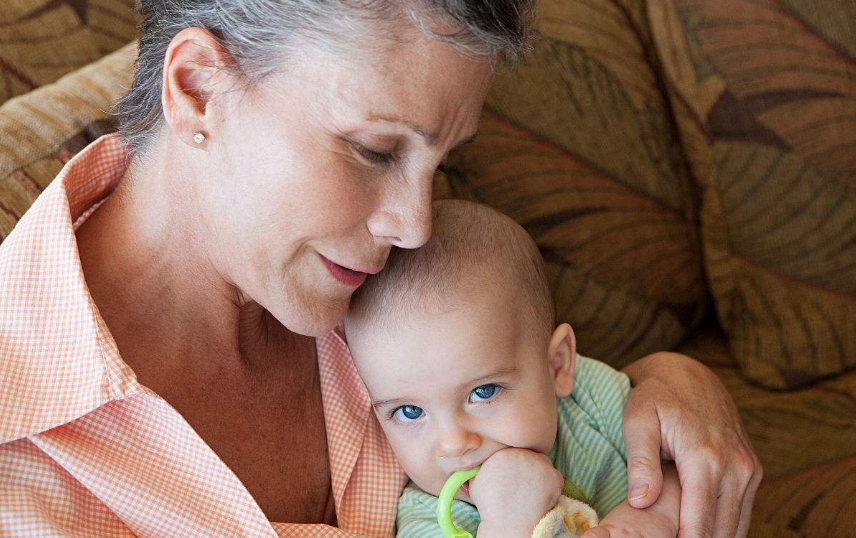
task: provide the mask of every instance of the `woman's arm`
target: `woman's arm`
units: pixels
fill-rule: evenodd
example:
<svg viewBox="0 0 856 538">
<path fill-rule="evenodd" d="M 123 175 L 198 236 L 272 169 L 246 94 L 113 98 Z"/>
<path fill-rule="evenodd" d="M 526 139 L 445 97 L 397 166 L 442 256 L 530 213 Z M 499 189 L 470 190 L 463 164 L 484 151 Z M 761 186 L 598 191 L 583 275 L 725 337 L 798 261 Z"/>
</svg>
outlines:
<svg viewBox="0 0 856 538">
<path fill-rule="evenodd" d="M 684 355 L 663 352 L 644 357 L 623 369 L 630 379 L 633 387 L 625 411 L 623 430 L 628 460 L 628 497 L 634 508 L 646 508 L 655 502 L 662 488 L 661 459 L 674 460 L 682 487 L 679 538 L 696 538 L 745 537 L 748 531 L 754 497 L 762 477 L 762 467 L 752 448 L 732 398 L 714 373 L 698 362 Z"/>
</svg>

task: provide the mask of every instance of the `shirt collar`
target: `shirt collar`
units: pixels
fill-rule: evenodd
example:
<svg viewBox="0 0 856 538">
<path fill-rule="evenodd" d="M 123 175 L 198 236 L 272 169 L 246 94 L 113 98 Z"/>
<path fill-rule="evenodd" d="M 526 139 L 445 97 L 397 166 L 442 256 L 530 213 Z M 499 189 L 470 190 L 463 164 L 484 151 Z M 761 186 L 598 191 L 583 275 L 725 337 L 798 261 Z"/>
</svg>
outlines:
<svg viewBox="0 0 856 538">
<path fill-rule="evenodd" d="M 342 505 L 344 496 L 363 444 L 371 413 L 371 401 L 367 390 L 357 371 L 344 337 L 344 332 L 341 327 L 316 340 L 322 394 L 331 471 L 332 486 L 337 514 L 343 514 Z M 339 525 L 344 528 L 348 527 L 348 521 L 339 521 Z"/>
<path fill-rule="evenodd" d="M 120 359 L 117 347 L 88 291 L 77 248 L 75 229 L 115 188 L 125 171 L 127 152 L 114 134 L 97 140 L 69 161 L 57 177 L 26 213 L 0 248 L 0 417 L 0 443 L 32 435 L 71 421 L 114 399 L 130 396 L 140 390 L 132 370 Z"/>
</svg>

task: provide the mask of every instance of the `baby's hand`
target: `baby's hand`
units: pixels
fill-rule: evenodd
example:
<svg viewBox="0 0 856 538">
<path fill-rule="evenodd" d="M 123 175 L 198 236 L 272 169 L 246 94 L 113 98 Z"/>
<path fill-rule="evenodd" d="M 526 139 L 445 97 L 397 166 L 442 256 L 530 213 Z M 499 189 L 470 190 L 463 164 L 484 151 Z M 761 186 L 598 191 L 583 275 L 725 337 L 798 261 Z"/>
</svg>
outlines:
<svg viewBox="0 0 856 538">
<path fill-rule="evenodd" d="M 635 509 L 626 501 L 612 509 L 603 519 L 600 526 L 594 528 L 585 533 L 582 538 L 674 538 L 678 535 L 681 492 L 680 481 L 674 463 L 670 462 L 662 462 L 663 484 L 660 496 L 654 504 L 645 509 Z"/>
<path fill-rule="evenodd" d="M 581 538 L 676 538 L 678 534 L 678 528 L 673 519 L 658 511 L 647 509 L 636 509 L 630 506 L 627 500 L 613 509 L 604 517 L 599 526 L 591 529 L 584 534 Z"/>
<path fill-rule="evenodd" d="M 469 495 L 478 508 L 481 519 L 478 534 L 478 538 L 528 538 L 543 516 L 555 506 L 561 493 L 564 481 L 561 473 L 554 469 L 549 459 L 544 455 L 526 449 L 506 448 L 495 453 L 483 463 L 477 476 L 470 482 Z"/>
</svg>

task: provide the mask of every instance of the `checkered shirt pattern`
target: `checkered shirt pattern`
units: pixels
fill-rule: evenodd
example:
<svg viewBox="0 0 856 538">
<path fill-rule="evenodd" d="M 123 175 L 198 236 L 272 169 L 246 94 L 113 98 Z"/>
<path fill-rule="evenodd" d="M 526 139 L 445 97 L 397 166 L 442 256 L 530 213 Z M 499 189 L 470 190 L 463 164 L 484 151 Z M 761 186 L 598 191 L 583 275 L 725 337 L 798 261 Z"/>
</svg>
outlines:
<svg viewBox="0 0 856 538">
<path fill-rule="evenodd" d="M 77 250 L 75 230 L 114 189 L 126 169 L 127 153 L 113 134 L 99 139 L 73 158 L 29 210 L 0 247 L 0 536 L 43 537 L 291 537 L 300 538 L 393 537 L 396 503 L 406 480 L 371 410 L 370 399 L 356 371 L 344 340 L 334 331 L 316 341 L 334 498 L 339 527 L 269 522 L 237 477 L 165 400 L 137 382 L 134 373 L 121 358 L 116 345 L 88 291 Z"/>
</svg>

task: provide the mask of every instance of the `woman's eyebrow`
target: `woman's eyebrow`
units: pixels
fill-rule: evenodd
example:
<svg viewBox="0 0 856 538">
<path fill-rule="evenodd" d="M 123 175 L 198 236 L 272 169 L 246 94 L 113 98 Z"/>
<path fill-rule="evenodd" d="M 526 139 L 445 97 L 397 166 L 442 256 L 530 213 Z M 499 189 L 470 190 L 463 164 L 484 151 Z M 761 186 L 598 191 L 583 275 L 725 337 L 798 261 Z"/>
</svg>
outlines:
<svg viewBox="0 0 856 538">
<path fill-rule="evenodd" d="M 379 121 L 389 123 L 395 123 L 404 125 L 425 140 L 427 145 L 431 147 L 435 146 L 439 139 L 439 135 L 435 132 L 409 120 L 388 116 L 381 114 L 369 114 L 366 119 L 369 122 L 375 122 Z M 474 133 L 456 144 L 452 149 L 457 149 L 472 142 L 477 135 Z"/>
<path fill-rule="evenodd" d="M 400 118 L 381 114 L 370 113 L 366 119 L 369 122 L 375 122 L 379 121 L 389 123 L 395 123 L 404 125 L 412 131 L 424 139 L 429 146 L 432 146 L 436 144 L 439 137 L 437 133 L 433 132 L 426 128 L 414 122 Z"/>
</svg>

